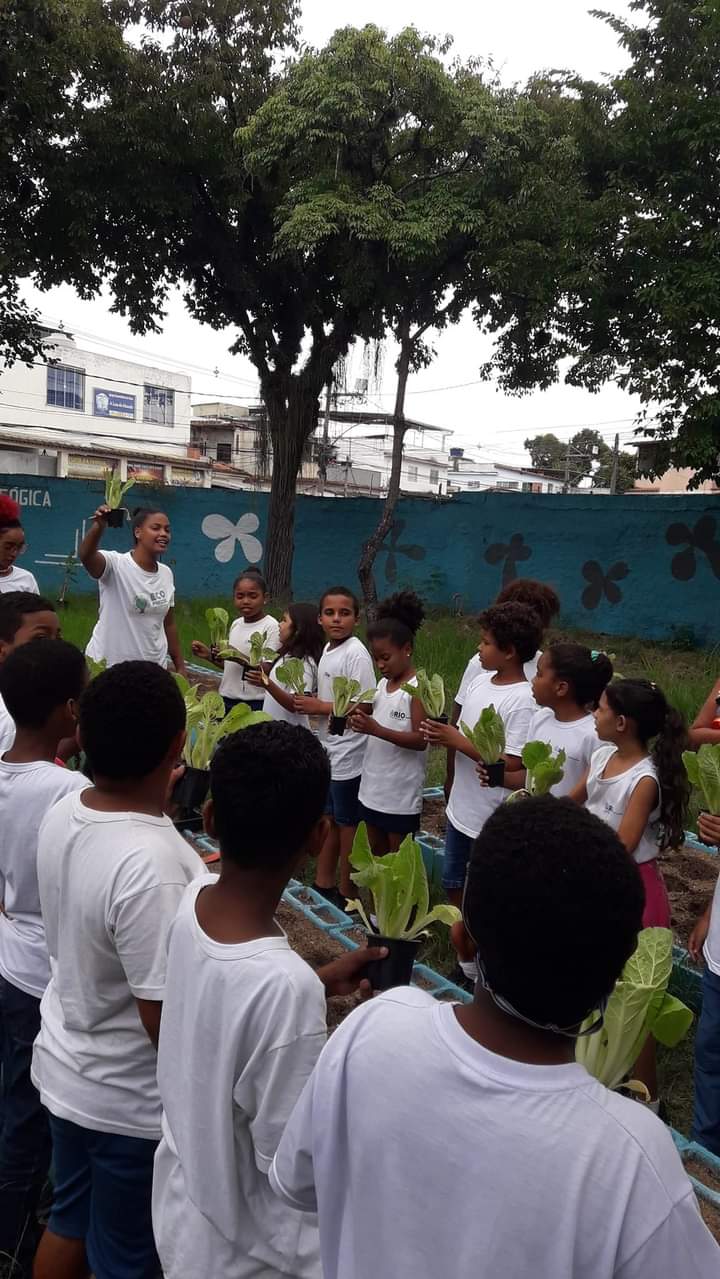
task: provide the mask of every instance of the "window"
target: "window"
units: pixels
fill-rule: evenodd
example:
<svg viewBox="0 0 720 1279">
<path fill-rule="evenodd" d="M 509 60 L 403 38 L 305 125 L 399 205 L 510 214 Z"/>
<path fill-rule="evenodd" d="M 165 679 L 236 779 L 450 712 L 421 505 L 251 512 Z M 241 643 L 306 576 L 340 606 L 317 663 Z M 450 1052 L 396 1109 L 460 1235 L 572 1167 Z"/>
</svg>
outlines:
<svg viewBox="0 0 720 1279">
<path fill-rule="evenodd" d="M 174 426 L 174 391 L 164 388 L 146 385 L 144 389 L 143 410 L 143 421 L 168 426 Z"/>
<path fill-rule="evenodd" d="M 514 490 L 519 490 L 519 482 L 499 480 L 498 479 L 497 486 L 499 489 Z"/>
<path fill-rule="evenodd" d="M 232 463 L 232 445 L 228 442 L 218 442 L 216 448 L 216 458 L 217 462 Z"/>
<path fill-rule="evenodd" d="M 410 465 L 408 468 L 408 480 L 411 482 L 418 482 L 418 465 Z"/>
<path fill-rule="evenodd" d="M 438 468 L 430 468 L 430 474 L 429 479 L 432 486 L 439 484 L 439 472 Z"/>
<path fill-rule="evenodd" d="M 470 480 L 472 481 L 468 481 L 468 489 L 480 489 L 480 481 L 474 480 Z"/>
<path fill-rule="evenodd" d="M 530 482 L 522 482 L 522 492 L 531 492 L 536 491 L 534 485 Z"/>
<path fill-rule="evenodd" d="M 47 404 L 82 412 L 84 408 L 85 375 L 83 370 L 54 365 L 47 368 Z"/>
</svg>

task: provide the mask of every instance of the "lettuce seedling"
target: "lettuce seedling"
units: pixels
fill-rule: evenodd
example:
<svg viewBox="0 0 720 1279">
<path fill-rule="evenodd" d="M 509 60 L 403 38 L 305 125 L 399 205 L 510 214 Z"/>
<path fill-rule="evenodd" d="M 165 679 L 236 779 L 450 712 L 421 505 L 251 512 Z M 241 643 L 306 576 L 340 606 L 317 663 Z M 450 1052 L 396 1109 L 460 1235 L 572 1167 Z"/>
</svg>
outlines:
<svg viewBox="0 0 720 1279">
<path fill-rule="evenodd" d="M 350 706 L 374 701 L 376 689 L 361 691 L 359 682 L 346 676 L 336 676 L 333 680 L 333 715 L 338 718 L 345 718 L 349 711 Z"/>
<path fill-rule="evenodd" d="M 266 635 L 262 632 L 258 631 L 251 634 L 250 639 L 250 650 L 249 654 L 251 666 L 257 667 L 264 661 L 272 661 L 276 658 L 277 654 L 276 650 L 266 645 Z"/>
<path fill-rule="evenodd" d="M 103 658 L 97 661 L 91 658 L 86 656 L 86 660 L 91 680 L 93 680 L 107 669 L 107 659 Z"/>
<path fill-rule="evenodd" d="M 552 787 L 560 782 L 564 775 L 564 765 L 566 761 L 566 752 L 562 749 L 553 757 L 551 744 L 538 741 L 531 741 L 523 749 L 521 757 L 527 774 L 525 791 L 532 796 L 539 796 L 549 793 Z"/>
<path fill-rule="evenodd" d="M 290 657 L 281 665 L 276 666 L 273 671 L 273 678 L 279 683 L 296 695 L 301 696 L 305 694 L 305 667 L 302 659 Z"/>
<path fill-rule="evenodd" d="M 112 509 L 118 509 L 124 496 L 134 486 L 134 480 L 131 479 L 124 483 L 121 481 L 119 469 L 115 471 L 108 469 L 104 471 L 105 483 L 105 504 Z"/>
<path fill-rule="evenodd" d="M 714 815 L 720 815 L 720 743 L 716 744 L 705 743 L 699 747 L 697 753 L 689 751 L 683 752 L 682 759 L 690 782 L 701 790 L 707 811 Z"/>
<path fill-rule="evenodd" d="M 258 723 L 269 721 L 271 717 L 263 712 L 252 712 L 245 703 L 239 702 L 226 714 L 223 700 L 219 693 L 211 691 L 198 698 L 186 697 L 186 718 L 187 735 L 183 753 L 183 760 L 187 766 L 201 770 L 208 769 L 214 752 L 221 741 L 231 733 Z"/>
<path fill-rule="evenodd" d="M 215 650 L 226 647 L 228 643 L 229 615 L 227 611 L 220 607 L 206 609 L 205 615 L 210 635 L 210 647 Z"/>
<path fill-rule="evenodd" d="M 679 1000 L 667 993 L 672 967 L 672 931 L 662 928 L 649 928 L 639 932 L 637 948 L 626 964 L 607 1005 L 603 1025 L 596 1033 L 578 1038 L 576 1042 L 576 1060 L 584 1065 L 591 1075 L 611 1089 L 617 1088 L 623 1081 L 637 1059 L 649 1035 L 668 1048 L 674 1047 L 688 1034 L 693 1018 L 692 1012 Z M 587 1028 L 597 1017 L 593 1013 L 582 1026 Z"/>
<path fill-rule="evenodd" d="M 470 728 L 463 720 L 460 724 L 461 730 L 468 740 L 472 743 L 485 764 L 493 764 L 498 762 L 504 754 L 506 745 L 504 722 L 494 706 L 490 705 L 482 710 L 481 714 L 474 728 Z"/>
<path fill-rule="evenodd" d="M 376 931 L 382 936 L 392 939 L 414 940 L 434 923 L 442 923 L 448 926 L 462 918 L 460 912 L 455 906 L 440 904 L 430 909 L 428 881 L 419 844 L 409 834 L 402 842 L 397 852 L 377 857 L 372 854 L 365 823 L 360 822 L 354 839 L 350 859 L 354 871 L 351 875 L 354 884 L 371 892 L 378 930 L 373 929 L 360 900 L 348 902 L 347 909 L 356 909 L 369 933 Z"/>
<path fill-rule="evenodd" d="M 407 683 L 401 686 L 403 690 L 421 701 L 429 719 L 440 720 L 445 710 L 446 696 L 443 679 L 439 674 L 429 676 L 423 668 L 416 670 L 416 684 Z"/>
</svg>

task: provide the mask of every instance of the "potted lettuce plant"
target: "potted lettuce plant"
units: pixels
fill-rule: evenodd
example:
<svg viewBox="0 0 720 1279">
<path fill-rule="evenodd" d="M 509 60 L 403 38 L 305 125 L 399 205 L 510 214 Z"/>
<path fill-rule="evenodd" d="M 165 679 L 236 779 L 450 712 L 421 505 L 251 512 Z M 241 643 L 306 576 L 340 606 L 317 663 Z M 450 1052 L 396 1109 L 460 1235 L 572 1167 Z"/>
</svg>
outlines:
<svg viewBox="0 0 720 1279">
<path fill-rule="evenodd" d="M 594 1034 L 581 1035 L 576 1042 L 576 1060 L 584 1065 L 589 1073 L 610 1089 L 627 1086 L 626 1079 L 650 1034 L 665 1047 L 673 1048 L 688 1034 L 693 1018 L 692 1012 L 679 1000 L 667 993 L 667 989 L 672 970 L 672 931 L 662 928 L 648 928 L 639 932 L 637 948 L 626 964 L 606 1007 L 602 1027 Z M 592 1013 L 580 1030 L 589 1028 L 598 1018 Z M 630 1083 L 630 1091 L 642 1092 L 645 1086 Z"/>
<path fill-rule="evenodd" d="M 429 720 L 440 723 L 448 724 L 448 717 L 445 713 L 446 696 L 443 679 L 439 674 L 429 676 L 425 669 L 421 668 L 416 671 L 416 684 L 407 683 L 401 686 L 404 691 L 421 701 Z"/>
<path fill-rule="evenodd" d="M 333 711 L 329 719 L 328 734 L 341 736 L 345 732 L 348 714 L 351 706 L 372 703 L 375 696 L 375 689 L 360 691 L 361 686 L 357 680 L 340 675 L 333 678 Z"/>
<path fill-rule="evenodd" d="M 273 671 L 273 678 L 281 685 L 297 696 L 303 696 L 305 692 L 305 666 L 302 658 L 290 657 L 285 659 L 282 665 L 277 665 Z"/>
<path fill-rule="evenodd" d="M 360 900 L 348 902 L 348 909 L 356 909 L 367 929 L 368 945 L 386 947 L 389 953 L 385 958 L 368 964 L 364 971 L 374 991 L 409 984 L 421 937 L 432 924 L 439 923 L 449 926 L 461 918 L 460 910 L 444 903 L 430 909 L 429 886 L 419 844 L 409 835 L 404 839 L 397 852 L 379 856 L 372 855 L 366 825 L 361 822 L 356 832 L 350 857 L 353 872 L 350 877 L 358 887 L 367 889 L 371 896 L 378 928 L 373 928 Z"/>
<path fill-rule="evenodd" d="M 249 641 L 249 653 L 245 654 L 227 644 L 216 652 L 216 659 L 234 661 L 240 665 L 243 679 L 247 676 L 249 670 L 255 672 L 260 670 L 262 661 L 273 661 L 277 655 L 276 651 L 266 645 L 266 636 L 262 631 L 252 632 Z"/>
<path fill-rule="evenodd" d="M 271 719 L 265 712 L 254 712 L 242 701 L 226 713 L 223 699 L 218 692 L 210 691 L 200 696 L 198 686 L 191 686 L 177 678 L 185 699 L 187 735 L 182 757 L 186 769 L 173 790 L 173 802 L 182 810 L 197 811 L 202 805 L 209 791 L 209 768 L 211 759 L 219 743 L 231 733 Z"/>
<path fill-rule="evenodd" d="M 704 804 L 704 810 L 713 815 L 720 815 L 720 744 L 703 743 L 696 752 L 689 751 L 683 752 L 682 759 L 689 781 L 702 792 Z"/>
<path fill-rule="evenodd" d="M 520 798 L 547 794 L 557 784 L 563 779 L 567 752 L 561 749 L 554 755 L 550 744 L 539 741 L 533 741 L 526 744 L 521 755 L 522 763 L 526 770 L 526 786 L 513 792 L 505 802 L 511 802 Z"/>
<path fill-rule="evenodd" d="M 488 785 L 493 788 L 504 786 L 505 764 L 503 757 L 506 745 L 504 722 L 492 704 L 482 710 L 476 725 L 472 728 L 463 721 L 460 722 L 461 731 L 477 750 L 488 777 Z"/>
<path fill-rule="evenodd" d="M 229 615 L 226 609 L 220 607 L 206 609 L 205 615 L 210 637 L 210 649 L 211 657 L 215 660 L 220 650 L 228 647 Z"/>
<path fill-rule="evenodd" d="M 133 487 L 134 483 L 132 479 L 122 483 L 119 468 L 115 470 L 109 469 L 104 472 L 105 480 L 105 503 L 110 509 L 106 516 L 107 526 L 117 528 L 122 527 L 125 519 L 126 509 L 120 505 L 125 494 Z"/>
</svg>

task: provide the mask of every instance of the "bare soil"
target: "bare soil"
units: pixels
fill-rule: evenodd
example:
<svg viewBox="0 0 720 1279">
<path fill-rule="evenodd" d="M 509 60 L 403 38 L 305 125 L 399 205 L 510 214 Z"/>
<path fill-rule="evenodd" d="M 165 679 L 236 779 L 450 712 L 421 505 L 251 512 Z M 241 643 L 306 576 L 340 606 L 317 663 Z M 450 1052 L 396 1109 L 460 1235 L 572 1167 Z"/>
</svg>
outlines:
<svg viewBox="0 0 720 1279">
<path fill-rule="evenodd" d="M 444 798 L 440 799 L 424 799 L 421 823 L 421 829 L 444 840 L 447 825 L 446 816 L 446 806 Z"/>
<path fill-rule="evenodd" d="M 315 970 L 347 953 L 346 949 L 336 940 L 321 932 L 300 912 L 281 902 L 276 913 L 276 919 L 287 935 L 290 944 Z M 354 995 L 346 997 L 331 997 L 327 1003 L 327 1021 L 330 1034 L 359 1002 L 358 996 Z"/>
<path fill-rule="evenodd" d="M 693 1156 L 683 1161 L 686 1171 L 698 1181 L 712 1190 L 720 1193 L 720 1176 L 708 1167 L 704 1162 Z"/>
<path fill-rule="evenodd" d="M 694 926 L 710 900 L 720 868 L 720 859 L 685 846 L 682 850 L 665 852 L 659 858 L 671 905 L 671 921 L 677 943 L 685 946 Z"/>
<path fill-rule="evenodd" d="M 708 1228 L 716 1240 L 720 1243 L 720 1209 L 702 1197 L 698 1196 L 698 1203 L 701 1215 Z"/>
</svg>

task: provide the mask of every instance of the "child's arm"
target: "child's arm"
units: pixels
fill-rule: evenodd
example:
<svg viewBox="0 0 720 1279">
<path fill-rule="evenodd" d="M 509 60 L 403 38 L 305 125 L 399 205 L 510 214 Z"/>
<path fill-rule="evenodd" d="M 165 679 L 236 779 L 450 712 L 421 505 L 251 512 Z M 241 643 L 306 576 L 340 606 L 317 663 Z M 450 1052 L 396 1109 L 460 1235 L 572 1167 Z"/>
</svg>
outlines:
<svg viewBox="0 0 720 1279">
<path fill-rule="evenodd" d="M 481 757 L 472 743 L 461 731 L 451 725 L 442 724 L 427 720 L 423 720 L 421 724 L 421 731 L 429 744 L 449 748 L 466 756 L 476 762 L 480 761 Z"/>
<path fill-rule="evenodd" d="M 448 747 L 446 759 L 446 773 L 444 785 L 445 800 L 449 799 L 450 792 L 454 781 L 455 767 L 455 750 Z M 461 702 L 454 701 L 449 723 L 454 727 L 458 724 L 462 710 Z"/>
<path fill-rule="evenodd" d="M 88 574 L 96 580 L 101 578 L 105 570 L 106 564 L 105 556 L 99 551 L 99 544 L 107 525 L 107 516 L 110 510 L 109 506 L 101 505 L 94 514 L 92 523 L 81 543 L 78 552 L 79 557 Z"/>
<path fill-rule="evenodd" d="M 699 963 L 702 956 L 702 950 L 710 927 L 713 899 L 711 898 L 705 910 L 693 929 L 688 942 L 688 951 L 694 963 Z M 706 844 L 720 846 L 720 816 L 707 813 L 701 813 L 698 820 L 698 828 L 700 837 Z"/>
<path fill-rule="evenodd" d="M 221 670 L 224 666 L 224 661 L 215 657 L 212 652 L 209 646 L 198 640 L 193 640 L 191 646 L 193 655 L 201 658 L 211 663 Z"/>
<path fill-rule="evenodd" d="M 260 687 L 267 689 L 273 698 L 285 709 L 293 713 L 295 709 L 294 703 L 295 696 L 285 688 L 277 684 L 270 676 L 256 675 L 252 672 L 248 672 L 247 682 Z"/>
<path fill-rule="evenodd" d="M 411 732 L 393 730 L 377 723 L 373 716 L 368 714 L 359 707 L 353 711 L 350 721 L 350 728 L 359 733 L 374 736 L 397 746 L 415 751 L 424 751 L 427 747 L 426 738 L 420 730 L 420 726 L 425 716 L 424 708 L 417 698 L 411 698 Z"/>
<path fill-rule="evenodd" d="M 581 805 L 585 804 L 587 800 L 587 785 L 589 774 L 589 769 L 580 782 L 574 787 L 572 791 L 568 793 L 568 798 Z"/>
<path fill-rule="evenodd" d="M 136 997 L 136 1003 L 141 1022 L 152 1044 L 157 1051 L 159 1040 L 159 1036 L 162 1007 L 162 1002 L 142 999 Z"/>
<path fill-rule="evenodd" d="M 330 716 L 333 712 L 333 706 L 332 702 L 325 702 L 316 697 L 305 695 L 295 695 L 292 700 L 293 703 L 292 708 L 296 713 L 317 716 Z"/>
<path fill-rule="evenodd" d="M 163 622 L 168 644 L 168 651 L 177 673 L 186 676 L 187 674 L 184 657 L 181 648 L 175 619 L 174 608 L 170 607 Z"/>
<path fill-rule="evenodd" d="M 689 731 L 689 737 L 691 745 L 695 749 L 706 743 L 715 744 L 720 742 L 720 729 L 711 728 L 712 722 L 717 716 L 716 700 L 720 692 L 720 678 L 716 683 Z"/>
<path fill-rule="evenodd" d="M 659 790 L 657 781 L 650 777 L 642 777 L 633 791 L 617 832 L 620 839 L 630 854 L 634 853 L 648 824 L 652 811 L 657 807 Z"/>
</svg>

